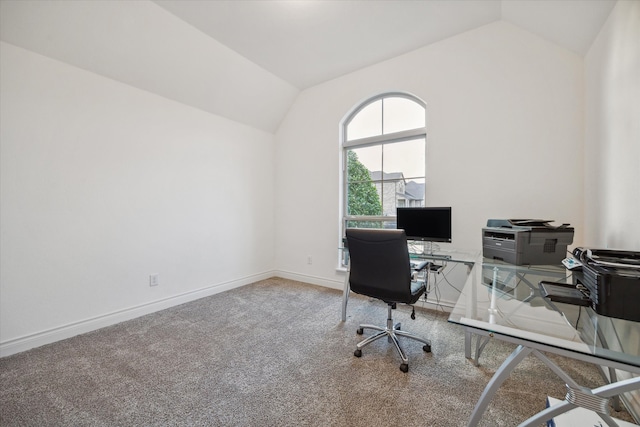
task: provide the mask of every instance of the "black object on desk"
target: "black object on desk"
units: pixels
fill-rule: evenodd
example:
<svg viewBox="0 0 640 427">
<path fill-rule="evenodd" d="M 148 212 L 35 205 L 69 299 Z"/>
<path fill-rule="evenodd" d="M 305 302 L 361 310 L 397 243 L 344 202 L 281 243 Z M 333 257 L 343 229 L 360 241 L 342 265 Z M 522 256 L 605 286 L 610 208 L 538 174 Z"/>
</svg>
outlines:
<svg viewBox="0 0 640 427">
<path fill-rule="evenodd" d="M 429 270 L 432 272 L 440 272 L 444 267 L 445 266 L 437 264 L 431 263 L 429 265 Z"/>
<path fill-rule="evenodd" d="M 575 248 L 572 255 L 582 264 L 581 268 L 573 271 L 574 282 L 585 287 L 588 291 L 594 311 L 601 315 L 639 322 L 640 320 L 640 310 L 638 306 L 640 299 L 640 252 L 603 249 Z"/>
<path fill-rule="evenodd" d="M 551 300 L 549 301 L 581 306 L 591 306 L 591 300 L 589 296 L 571 284 L 544 281 L 540 281 L 539 285 L 542 296 Z"/>
</svg>

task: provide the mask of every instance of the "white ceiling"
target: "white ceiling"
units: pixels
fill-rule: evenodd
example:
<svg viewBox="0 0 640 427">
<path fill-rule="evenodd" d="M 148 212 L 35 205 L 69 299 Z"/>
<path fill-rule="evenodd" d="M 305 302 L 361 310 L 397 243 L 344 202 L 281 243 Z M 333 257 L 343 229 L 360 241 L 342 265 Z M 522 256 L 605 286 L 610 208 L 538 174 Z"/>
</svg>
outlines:
<svg viewBox="0 0 640 427">
<path fill-rule="evenodd" d="M 614 6 L 616 0 L 488 0 L 356 1 L 248 1 L 154 0 L 158 5 L 255 63 L 298 88 L 302 89 L 429 44 L 501 19 L 519 26 L 580 55 L 585 54 Z"/>
<path fill-rule="evenodd" d="M 126 0 L 0 0 L 0 38 L 5 42 L 158 95 L 271 133 L 275 132 L 300 90 L 492 22 L 505 20 L 581 55 L 586 53 L 615 4 L 617 0 L 456 0 L 320 1 Z"/>
</svg>

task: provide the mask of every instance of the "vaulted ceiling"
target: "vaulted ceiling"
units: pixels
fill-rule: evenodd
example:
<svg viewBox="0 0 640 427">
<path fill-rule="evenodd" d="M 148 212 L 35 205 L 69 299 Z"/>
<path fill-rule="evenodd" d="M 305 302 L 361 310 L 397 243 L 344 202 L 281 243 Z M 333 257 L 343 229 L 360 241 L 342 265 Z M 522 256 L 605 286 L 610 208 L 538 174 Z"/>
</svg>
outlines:
<svg viewBox="0 0 640 427">
<path fill-rule="evenodd" d="M 0 0 L 0 36 L 3 41 L 185 104 L 273 133 L 300 90 L 495 21 L 505 20 L 582 56 L 586 53 L 617 0 L 511 0 L 337 1 L 226 1 L 184 0 L 126 1 L 104 0 L 80 1 Z"/>
<path fill-rule="evenodd" d="M 375 63 L 501 19 L 519 26 L 580 55 L 584 55 L 615 4 L 615 0 L 453 0 L 391 1 L 237 1 L 155 0 L 160 6 L 254 62 L 300 89 L 308 87 Z"/>
</svg>

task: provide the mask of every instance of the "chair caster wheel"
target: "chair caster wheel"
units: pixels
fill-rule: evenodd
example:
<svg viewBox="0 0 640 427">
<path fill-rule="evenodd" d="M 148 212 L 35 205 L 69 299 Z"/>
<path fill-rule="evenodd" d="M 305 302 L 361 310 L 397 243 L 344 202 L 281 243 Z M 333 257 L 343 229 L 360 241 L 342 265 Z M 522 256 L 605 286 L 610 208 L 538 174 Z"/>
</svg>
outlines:
<svg viewBox="0 0 640 427">
<path fill-rule="evenodd" d="M 407 364 L 404 363 L 400 365 L 400 370 L 405 373 L 409 372 L 408 371 L 408 364 Z"/>
<path fill-rule="evenodd" d="M 429 345 L 424 345 L 423 348 L 424 351 L 427 352 L 431 352 L 431 346 Z"/>
<path fill-rule="evenodd" d="M 358 328 L 356 332 L 359 335 L 363 335 L 364 330 L 362 329 L 364 328 Z"/>
<path fill-rule="evenodd" d="M 354 356 L 359 357 L 363 356 L 362 355 L 362 353 L 361 349 L 356 349 L 354 352 Z"/>
</svg>

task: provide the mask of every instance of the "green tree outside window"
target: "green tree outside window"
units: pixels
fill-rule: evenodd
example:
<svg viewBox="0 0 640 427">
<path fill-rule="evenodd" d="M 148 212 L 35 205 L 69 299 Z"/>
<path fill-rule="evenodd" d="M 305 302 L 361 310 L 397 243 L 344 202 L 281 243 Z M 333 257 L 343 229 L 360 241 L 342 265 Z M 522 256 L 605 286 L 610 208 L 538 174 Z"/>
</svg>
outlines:
<svg viewBox="0 0 640 427">
<path fill-rule="evenodd" d="M 378 216 L 382 215 L 382 204 L 375 186 L 371 178 L 369 170 L 358 160 L 357 154 L 353 151 L 348 151 L 347 156 L 348 201 L 348 214 L 354 216 L 366 215 L 367 216 Z M 383 224 L 379 221 L 373 222 L 349 221 L 347 226 L 352 227 L 381 228 Z"/>
</svg>

